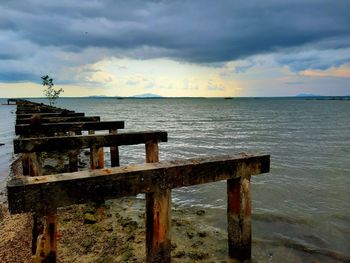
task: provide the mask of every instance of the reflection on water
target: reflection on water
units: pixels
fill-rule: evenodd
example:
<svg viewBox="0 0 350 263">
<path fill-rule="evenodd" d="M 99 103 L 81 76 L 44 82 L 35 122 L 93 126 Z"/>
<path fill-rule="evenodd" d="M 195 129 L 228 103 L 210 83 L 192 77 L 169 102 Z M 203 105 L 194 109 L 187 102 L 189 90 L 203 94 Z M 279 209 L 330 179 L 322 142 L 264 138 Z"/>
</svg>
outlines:
<svg viewBox="0 0 350 263">
<path fill-rule="evenodd" d="M 58 105 L 91 115 L 100 115 L 103 120 L 126 120 L 126 130 L 167 130 L 169 135 L 169 142 L 160 145 L 160 159 L 171 159 L 244 152 L 265 152 L 271 154 L 271 173 L 252 177 L 253 218 L 254 258 L 259 261 L 269 262 L 270 253 L 290 253 L 291 257 L 302 258 L 302 262 L 310 262 L 317 259 L 323 262 L 336 262 L 350 260 L 350 232 L 350 192 L 348 188 L 350 181 L 350 101 L 327 101 L 292 99 L 236 99 L 232 100 L 214 99 L 149 99 L 145 100 L 87 99 L 61 99 Z M 226 191 L 224 182 L 173 190 L 173 201 L 182 206 L 204 207 L 207 212 L 207 223 L 224 230 L 226 225 Z M 121 164 L 144 162 L 144 149 L 141 145 L 120 148 Z M 13 134 L 13 118 L 7 106 L 3 106 L 0 111 L 5 121 L 1 124 L 1 140 L 9 142 Z M 12 148 L 8 144 L 1 152 L 1 171 L 6 171 Z"/>
</svg>

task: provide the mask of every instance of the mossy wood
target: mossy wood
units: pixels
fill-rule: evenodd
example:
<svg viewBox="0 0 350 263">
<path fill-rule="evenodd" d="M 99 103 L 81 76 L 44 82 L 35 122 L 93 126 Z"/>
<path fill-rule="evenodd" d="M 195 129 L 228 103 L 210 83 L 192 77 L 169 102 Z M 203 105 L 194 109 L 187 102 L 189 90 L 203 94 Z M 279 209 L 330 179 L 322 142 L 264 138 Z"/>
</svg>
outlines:
<svg viewBox="0 0 350 263">
<path fill-rule="evenodd" d="M 41 113 L 40 116 L 45 118 L 52 117 L 70 117 L 85 116 L 85 113 L 67 112 L 63 112 L 65 111 L 58 113 Z M 18 119 L 30 119 L 35 113 L 34 114 L 30 113 L 26 113 L 28 114 L 17 114 L 16 117 Z"/>
<path fill-rule="evenodd" d="M 67 136 L 47 137 L 34 138 L 18 139 L 14 140 L 14 153 L 30 153 L 39 152 L 64 151 L 74 149 L 81 149 L 93 147 L 105 147 L 138 144 L 156 142 L 167 142 L 167 133 L 163 131 L 149 131 L 145 132 L 133 132 L 112 134 L 98 135 Z"/>
<path fill-rule="evenodd" d="M 22 176 L 11 179 L 7 184 L 9 207 L 11 213 L 37 212 L 45 214 L 55 210 L 56 208 L 75 204 L 79 204 L 93 201 L 97 198 L 110 199 L 126 196 L 133 196 L 139 193 L 149 193 L 153 192 L 157 189 L 168 189 L 214 182 L 224 180 L 236 179 L 248 174 L 253 175 L 269 172 L 270 156 L 266 155 L 250 154 L 239 155 L 212 157 L 205 158 L 151 163 L 85 171 L 36 177 L 28 177 Z"/>
<path fill-rule="evenodd" d="M 76 122 L 54 123 L 46 123 L 39 125 L 34 125 L 26 124 L 16 125 L 15 128 L 16 135 L 27 136 L 40 134 L 41 135 L 45 135 L 50 136 L 49 135 L 61 132 L 78 131 L 82 131 L 97 130 L 95 131 L 104 130 L 112 130 L 123 129 L 125 126 L 124 121 L 103 121 L 99 122 Z"/>
<path fill-rule="evenodd" d="M 71 117 L 44 117 L 40 118 L 40 123 L 50 123 L 69 122 L 77 122 L 100 121 L 100 117 L 98 116 L 75 116 Z M 33 122 L 32 118 L 27 118 L 29 119 L 17 119 L 16 122 L 17 126 L 19 124 L 30 124 Z"/>
</svg>

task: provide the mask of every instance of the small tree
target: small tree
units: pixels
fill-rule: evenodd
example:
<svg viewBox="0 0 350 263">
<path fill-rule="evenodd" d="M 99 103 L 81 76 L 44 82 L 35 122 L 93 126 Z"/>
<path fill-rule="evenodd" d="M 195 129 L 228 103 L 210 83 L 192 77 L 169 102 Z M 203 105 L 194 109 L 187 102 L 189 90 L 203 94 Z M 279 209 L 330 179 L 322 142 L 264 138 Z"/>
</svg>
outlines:
<svg viewBox="0 0 350 263">
<path fill-rule="evenodd" d="M 43 92 L 44 92 L 44 95 L 48 98 L 50 106 L 54 105 L 56 101 L 57 98 L 59 98 L 60 93 L 65 91 L 62 88 L 58 89 L 56 89 L 54 88 L 53 79 L 51 78 L 47 75 L 41 77 L 43 86 L 46 87 Z"/>
</svg>

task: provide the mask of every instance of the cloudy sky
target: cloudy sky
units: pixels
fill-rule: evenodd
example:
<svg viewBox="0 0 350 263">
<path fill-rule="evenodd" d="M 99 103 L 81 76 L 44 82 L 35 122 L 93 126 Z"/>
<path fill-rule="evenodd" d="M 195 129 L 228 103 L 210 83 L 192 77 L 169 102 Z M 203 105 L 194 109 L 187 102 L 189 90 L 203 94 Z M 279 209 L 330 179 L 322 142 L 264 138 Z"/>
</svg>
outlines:
<svg viewBox="0 0 350 263">
<path fill-rule="evenodd" d="M 87 96 L 92 95 L 125 96 L 148 93 L 170 96 L 289 96 L 305 93 L 324 95 L 350 95 L 350 0 L 303 0 L 199 1 L 178 0 L 166 1 L 137 1 L 89 0 L 84 1 L 52 0 L 0 0 L 0 97 L 42 96 L 41 75 L 48 74 L 54 78 L 55 86 L 65 88 L 64 96 Z"/>
</svg>

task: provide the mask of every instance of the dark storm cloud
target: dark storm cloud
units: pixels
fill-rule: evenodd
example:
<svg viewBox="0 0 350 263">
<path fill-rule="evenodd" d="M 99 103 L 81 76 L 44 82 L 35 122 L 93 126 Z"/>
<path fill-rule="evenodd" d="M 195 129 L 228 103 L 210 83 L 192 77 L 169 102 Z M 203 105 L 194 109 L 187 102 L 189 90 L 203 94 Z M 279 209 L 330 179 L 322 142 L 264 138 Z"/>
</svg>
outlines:
<svg viewBox="0 0 350 263">
<path fill-rule="evenodd" d="M 52 50 L 77 54 L 84 53 L 85 57 L 76 58 L 75 64 L 86 65 L 86 60 L 98 60 L 106 56 L 142 58 L 141 59 L 164 57 L 195 63 L 211 63 L 242 59 L 259 54 L 287 52 L 291 49 L 302 49 L 306 47 L 318 50 L 348 48 L 350 41 L 350 2 L 346 0 L 303 1 L 297 0 L 281 1 L 273 0 L 259 1 L 106 1 L 74 1 L 2 0 L 0 4 L 1 15 L 0 20 L 0 43 L 8 47 L 0 50 L 0 59 L 27 60 L 31 55 L 47 57 L 51 51 L 51 62 L 64 65 L 62 58 L 55 57 Z M 289 65 L 298 64 L 297 60 L 290 61 L 285 57 L 279 61 Z M 101 56 L 94 53 L 90 56 L 86 49 L 101 49 Z M 50 61 L 45 61 L 42 65 L 47 65 Z M 16 48 L 10 48 L 15 42 Z"/>
</svg>

